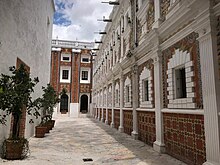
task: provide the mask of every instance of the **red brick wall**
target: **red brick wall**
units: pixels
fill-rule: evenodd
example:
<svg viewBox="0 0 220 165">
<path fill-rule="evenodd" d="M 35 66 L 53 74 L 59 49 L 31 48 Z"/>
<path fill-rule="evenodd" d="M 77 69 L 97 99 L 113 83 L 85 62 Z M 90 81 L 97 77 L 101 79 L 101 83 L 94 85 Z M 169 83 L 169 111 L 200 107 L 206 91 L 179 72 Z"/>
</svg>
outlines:
<svg viewBox="0 0 220 165">
<path fill-rule="evenodd" d="M 154 112 L 150 112 L 138 111 L 137 115 L 138 121 L 138 139 L 152 146 L 153 146 L 153 144 L 156 140 L 156 133 L 155 118 L 155 114 Z"/>
<path fill-rule="evenodd" d="M 130 135 L 131 135 L 131 133 L 133 130 L 133 118 L 132 111 L 128 111 L 124 110 L 123 113 L 124 121 L 123 122 L 124 132 Z"/>
<path fill-rule="evenodd" d="M 119 128 L 120 124 L 120 110 L 116 109 L 114 111 L 114 126 L 117 130 Z"/>
<path fill-rule="evenodd" d="M 197 115 L 177 114 L 165 113 L 163 114 L 164 124 L 164 133 L 166 152 L 172 156 L 177 158 L 189 164 L 199 165 L 203 164 L 206 160 L 205 145 L 204 124 L 204 119 L 203 115 Z"/>
<path fill-rule="evenodd" d="M 51 56 L 51 76 L 50 83 L 54 88 L 58 93 L 58 88 L 59 72 L 59 66 L 60 52 L 52 51 Z"/>
<path fill-rule="evenodd" d="M 112 121 L 112 109 L 108 109 L 108 124 L 110 125 Z"/>
<path fill-rule="evenodd" d="M 106 109 L 103 109 L 104 115 L 104 122 L 106 119 Z"/>
<path fill-rule="evenodd" d="M 100 113 L 100 121 L 102 118 L 102 108 L 99 109 Z"/>
<path fill-rule="evenodd" d="M 78 99 L 79 95 L 79 69 L 80 55 L 75 53 L 72 58 L 72 78 L 71 91 L 72 97 L 71 95 L 72 101 L 72 103 L 78 103 L 79 101 L 79 97 Z"/>
</svg>

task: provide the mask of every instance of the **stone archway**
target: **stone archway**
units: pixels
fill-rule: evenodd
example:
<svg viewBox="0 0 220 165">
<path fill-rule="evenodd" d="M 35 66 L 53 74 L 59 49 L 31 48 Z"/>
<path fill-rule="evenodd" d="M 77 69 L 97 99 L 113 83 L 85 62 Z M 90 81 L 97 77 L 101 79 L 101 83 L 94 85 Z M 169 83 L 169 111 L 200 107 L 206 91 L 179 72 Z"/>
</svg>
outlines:
<svg viewBox="0 0 220 165">
<path fill-rule="evenodd" d="M 81 96 L 80 105 L 80 112 L 83 113 L 87 113 L 88 111 L 88 96 L 87 95 L 83 95 Z"/>
<path fill-rule="evenodd" d="M 68 99 L 69 99 L 67 94 L 63 94 L 61 97 L 60 104 L 60 111 L 62 114 L 66 114 L 68 111 Z"/>
</svg>

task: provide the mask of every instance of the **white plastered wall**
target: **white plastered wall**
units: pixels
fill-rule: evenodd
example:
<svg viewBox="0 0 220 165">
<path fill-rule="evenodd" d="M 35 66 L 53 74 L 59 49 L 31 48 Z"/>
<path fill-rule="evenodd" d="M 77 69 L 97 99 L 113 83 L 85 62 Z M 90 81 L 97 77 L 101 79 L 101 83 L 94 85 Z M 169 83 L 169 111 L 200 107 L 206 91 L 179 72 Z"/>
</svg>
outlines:
<svg viewBox="0 0 220 165">
<path fill-rule="evenodd" d="M 32 97 L 35 98 L 41 96 L 42 92 L 41 86 L 45 86 L 49 83 L 50 71 L 50 62 L 51 44 L 52 32 L 53 18 L 54 8 L 52 0 L 36 1 L 20 0 L 12 1 L 4 0 L 0 0 L 0 35 L 1 33 L 0 42 L 0 73 L 9 74 L 8 66 L 15 66 L 17 57 L 18 57 L 27 64 L 30 68 L 31 77 L 35 77 L 38 76 L 40 81 L 35 88 L 35 92 Z M 34 119 L 34 124 L 29 124 L 30 116 L 27 116 L 26 123 L 25 137 L 29 137 L 33 135 L 35 126 L 41 121 Z M 8 137 L 9 131 L 10 121 L 9 119 L 6 126 L 0 125 L 0 145 L 4 139 Z"/>
</svg>

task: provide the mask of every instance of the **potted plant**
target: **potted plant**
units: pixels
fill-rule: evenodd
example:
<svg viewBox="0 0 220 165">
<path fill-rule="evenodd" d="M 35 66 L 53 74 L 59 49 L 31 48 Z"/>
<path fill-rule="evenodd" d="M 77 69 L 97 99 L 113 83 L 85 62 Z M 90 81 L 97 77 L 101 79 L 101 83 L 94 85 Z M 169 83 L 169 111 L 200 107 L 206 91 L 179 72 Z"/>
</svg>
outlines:
<svg viewBox="0 0 220 165">
<path fill-rule="evenodd" d="M 40 109 L 39 98 L 34 100 L 32 99 L 31 95 L 34 91 L 35 85 L 39 82 L 38 78 L 33 78 L 35 79 L 30 78 L 30 74 L 22 63 L 19 68 L 15 70 L 15 67 L 10 67 L 9 70 L 12 73 L 9 75 L 1 74 L 0 79 L 0 111 L 2 111 L 0 117 L 0 123 L 5 125 L 7 122 L 8 116 L 9 118 L 11 114 L 11 129 L 10 133 L 9 138 L 4 141 L 3 146 L 3 153 L 2 157 L 8 159 L 21 159 L 25 157 L 27 153 L 28 149 L 28 141 L 24 137 L 23 129 L 22 128 L 22 124 L 25 125 L 25 120 L 22 119 L 27 113 L 36 117 L 37 119 L 40 115 L 38 110 Z M 30 122 L 34 122 L 31 119 Z"/>
<path fill-rule="evenodd" d="M 41 106 L 43 110 L 44 117 L 43 120 L 47 127 L 51 130 L 55 123 L 55 120 L 52 120 L 52 116 L 54 111 L 54 108 L 59 101 L 59 98 L 57 93 L 54 89 L 50 84 L 47 84 L 47 87 L 42 87 L 44 94 L 43 92 L 43 97 L 41 99 Z"/>
</svg>

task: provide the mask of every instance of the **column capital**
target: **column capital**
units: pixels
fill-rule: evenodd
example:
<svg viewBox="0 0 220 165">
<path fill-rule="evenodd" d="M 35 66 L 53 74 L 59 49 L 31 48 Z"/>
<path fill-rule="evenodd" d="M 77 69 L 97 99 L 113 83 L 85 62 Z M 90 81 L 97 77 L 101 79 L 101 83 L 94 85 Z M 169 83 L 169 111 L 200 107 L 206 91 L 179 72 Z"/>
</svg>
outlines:
<svg viewBox="0 0 220 165">
<path fill-rule="evenodd" d="M 132 74 L 137 74 L 138 70 L 138 65 L 136 63 L 132 66 L 131 67 Z"/>
</svg>

